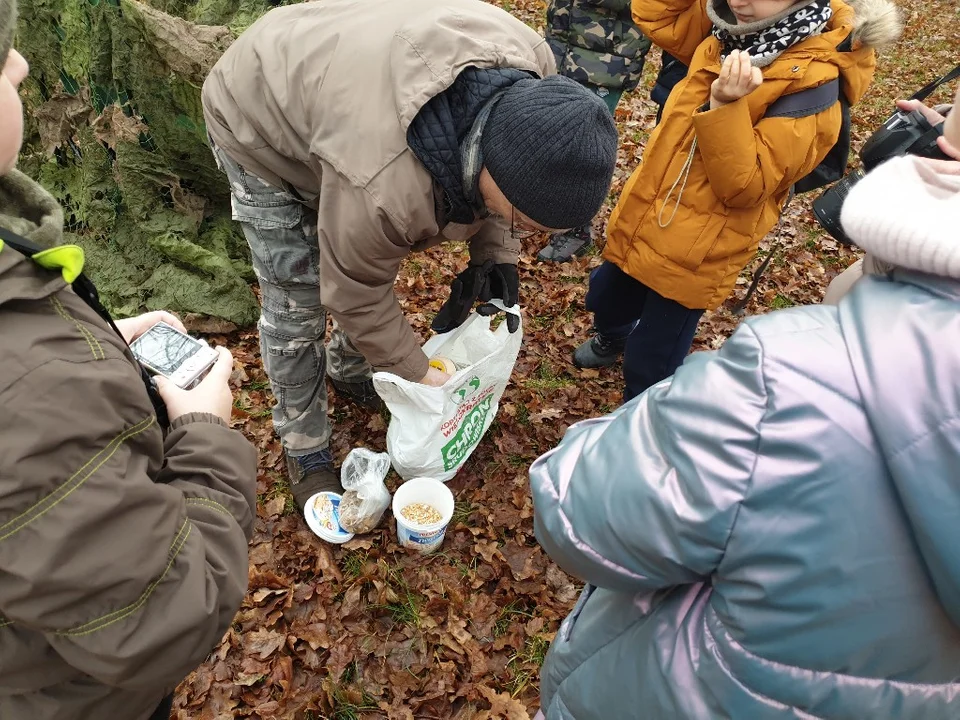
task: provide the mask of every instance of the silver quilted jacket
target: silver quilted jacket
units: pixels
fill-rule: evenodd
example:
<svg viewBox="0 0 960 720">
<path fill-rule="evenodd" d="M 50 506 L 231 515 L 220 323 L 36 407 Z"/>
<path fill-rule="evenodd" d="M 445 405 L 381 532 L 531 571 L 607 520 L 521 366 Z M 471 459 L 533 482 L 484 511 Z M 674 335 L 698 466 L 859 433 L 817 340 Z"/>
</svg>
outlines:
<svg viewBox="0 0 960 720">
<path fill-rule="evenodd" d="M 542 706 L 547 719 L 738 720 L 960 720 L 960 282 L 897 269 L 891 276 L 864 277 L 836 307 L 801 307 L 747 320 L 719 352 L 693 355 L 676 374 L 611 415 L 572 426 L 559 447 L 538 460 L 530 470 L 538 539 L 560 567 L 588 583 L 577 606 L 562 625 L 542 670 Z"/>
</svg>

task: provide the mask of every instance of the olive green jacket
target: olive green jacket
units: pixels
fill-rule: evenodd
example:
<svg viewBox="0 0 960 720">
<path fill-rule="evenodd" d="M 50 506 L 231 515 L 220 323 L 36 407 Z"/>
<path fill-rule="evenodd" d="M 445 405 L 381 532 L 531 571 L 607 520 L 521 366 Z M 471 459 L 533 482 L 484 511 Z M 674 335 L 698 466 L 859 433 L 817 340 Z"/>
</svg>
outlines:
<svg viewBox="0 0 960 720">
<path fill-rule="evenodd" d="M 149 717 L 160 701 L 209 654 L 231 623 L 247 589 L 247 546 L 255 511 L 256 454 L 248 440 L 213 415 L 198 413 L 176 418 L 166 435 L 158 426 L 151 403 L 125 342 L 67 284 L 83 261 L 79 248 L 56 247 L 34 261 L 0 244 L 0 496 L 0 717 L 4 720 L 138 720 Z M 0 225 L 44 246 L 57 244 L 63 218 L 52 197 L 17 172 L 0 179 Z"/>
</svg>

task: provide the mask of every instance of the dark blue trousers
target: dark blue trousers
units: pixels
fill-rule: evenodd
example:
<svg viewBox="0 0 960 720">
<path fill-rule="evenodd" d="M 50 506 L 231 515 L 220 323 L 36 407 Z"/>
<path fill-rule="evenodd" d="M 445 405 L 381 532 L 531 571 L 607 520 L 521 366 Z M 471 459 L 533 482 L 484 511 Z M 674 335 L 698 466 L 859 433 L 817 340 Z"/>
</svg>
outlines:
<svg viewBox="0 0 960 720">
<path fill-rule="evenodd" d="M 624 402 L 628 401 L 653 385 L 674 373 L 690 350 L 699 320 L 705 310 L 687 308 L 672 300 L 663 297 L 609 262 L 605 262 L 591 273 L 585 307 L 594 314 L 594 329 L 608 339 L 625 339 L 623 370 L 625 383 Z"/>
</svg>

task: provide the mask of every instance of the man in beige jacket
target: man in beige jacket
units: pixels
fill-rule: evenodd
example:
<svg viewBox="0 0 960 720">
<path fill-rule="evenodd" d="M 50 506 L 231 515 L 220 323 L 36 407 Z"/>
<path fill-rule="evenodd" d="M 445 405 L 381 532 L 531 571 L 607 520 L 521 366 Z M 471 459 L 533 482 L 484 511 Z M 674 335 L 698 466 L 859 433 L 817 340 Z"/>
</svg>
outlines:
<svg viewBox="0 0 960 720">
<path fill-rule="evenodd" d="M 477 300 L 503 299 L 509 306 L 518 302 L 518 230 L 558 231 L 589 222 L 608 194 L 617 148 L 616 128 L 603 102 L 569 79 L 556 76 L 553 55 L 541 36 L 502 10 L 477 0 L 326 0 L 273 9 L 241 35 L 218 62 L 203 86 L 203 105 L 211 146 L 231 185 L 233 214 L 248 240 L 262 292 L 261 352 L 277 403 L 272 417 L 284 448 L 295 497 L 302 504 L 317 490 L 340 489 L 328 448 L 331 432 L 326 411 L 325 369 L 339 392 L 372 405 L 377 399 L 370 380 L 372 368 L 431 385 L 442 385 L 449 376 L 429 366 L 418 337 L 404 318 L 392 290 L 401 261 L 409 253 L 450 239 L 469 242 L 470 264 L 451 286 L 450 297 L 433 323 L 434 330 L 447 331 L 462 323 Z M 328 348 L 324 348 L 327 308 L 334 317 L 334 331 Z"/>
</svg>

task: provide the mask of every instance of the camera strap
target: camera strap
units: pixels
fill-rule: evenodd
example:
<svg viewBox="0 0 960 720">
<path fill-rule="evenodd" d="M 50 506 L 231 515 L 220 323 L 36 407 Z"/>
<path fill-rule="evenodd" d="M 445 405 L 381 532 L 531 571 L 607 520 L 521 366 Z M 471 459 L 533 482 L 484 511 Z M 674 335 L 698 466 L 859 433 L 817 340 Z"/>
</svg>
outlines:
<svg viewBox="0 0 960 720">
<path fill-rule="evenodd" d="M 946 74 L 926 85 L 915 93 L 908 99 L 923 101 L 938 88 L 945 83 L 952 81 L 960 76 L 960 64 Z"/>
<path fill-rule="evenodd" d="M 79 272 L 70 284 L 75 294 L 102 318 L 117 334 L 126 346 L 126 341 L 113 319 L 100 300 L 96 287 L 93 283 L 83 272 Z M 26 257 L 33 258 L 47 251 L 31 241 L 0 226 L 0 239 L 3 243 Z M 169 424 L 166 406 L 149 374 L 141 364 L 136 362 L 141 374 L 141 378 L 145 386 L 161 428 L 165 429 Z"/>
</svg>

